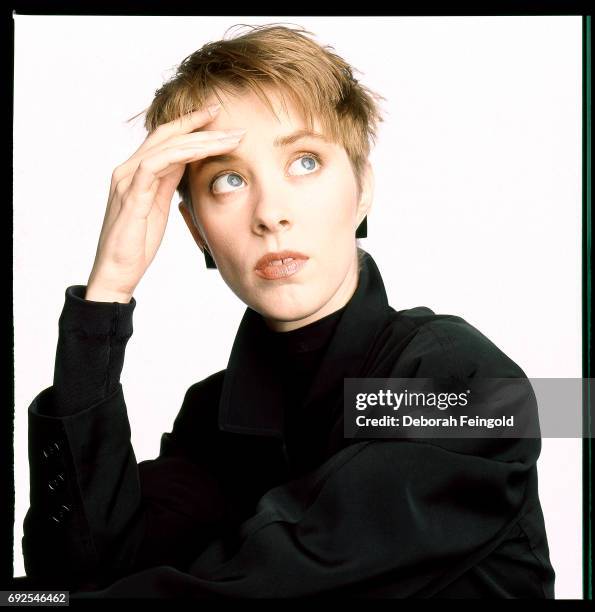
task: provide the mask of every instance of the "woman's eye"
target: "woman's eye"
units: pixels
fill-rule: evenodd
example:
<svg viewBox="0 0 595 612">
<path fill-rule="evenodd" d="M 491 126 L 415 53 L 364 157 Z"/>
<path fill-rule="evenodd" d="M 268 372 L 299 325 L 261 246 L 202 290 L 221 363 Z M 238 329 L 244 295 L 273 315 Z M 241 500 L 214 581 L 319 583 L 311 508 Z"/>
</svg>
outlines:
<svg viewBox="0 0 595 612">
<path fill-rule="evenodd" d="M 210 186 L 211 191 L 216 194 L 221 194 L 233 192 L 236 188 L 241 187 L 244 181 L 237 173 L 232 172 L 228 172 L 220 175 L 213 180 Z M 320 165 L 320 159 L 315 155 L 307 153 L 301 155 L 291 163 L 290 168 L 296 168 L 295 172 L 290 173 L 299 175 L 308 174 L 315 170 L 317 165 Z"/>
<path fill-rule="evenodd" d="M 319 164 L 318 158 L 312 154 L 303 154 L 290 165 L 290 168 L 294 166 L 298 169 L 298 174 L 306 174 L 315 169 L 316 165 Z"/>
<path fill-rule="evenodd" d="M 214 179 L 211 185 L 211 190 L 215 193 L 227 193 L 234 190 L 233 188 L 241 186 L 243 179 L 238 175 L 234 173 L 226 173 Z"/>
</svg>

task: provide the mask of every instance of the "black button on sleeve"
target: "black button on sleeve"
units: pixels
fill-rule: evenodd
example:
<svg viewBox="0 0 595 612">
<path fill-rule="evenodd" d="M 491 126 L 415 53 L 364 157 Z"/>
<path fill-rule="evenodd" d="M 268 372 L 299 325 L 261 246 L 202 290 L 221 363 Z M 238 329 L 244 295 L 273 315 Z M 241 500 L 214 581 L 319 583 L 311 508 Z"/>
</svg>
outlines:
<svg viewBox="0 0 595 612">
<path fill-rule="evenodd" d="M 47 462 L 60 455 L 62 448 L 62 441 L 54 441 L 43 449 L 42 450 L 42 459 Z"/>
<path fill-rule="evenodd" d="M 48 483 L 48 488 L 51 492 L 55 492 L 59 490 L 64 486 L 65 480 L 65 476 L 62 471 L 61 473 L 57 474 L 55 478 L 51 479 Z"/>
</svg>

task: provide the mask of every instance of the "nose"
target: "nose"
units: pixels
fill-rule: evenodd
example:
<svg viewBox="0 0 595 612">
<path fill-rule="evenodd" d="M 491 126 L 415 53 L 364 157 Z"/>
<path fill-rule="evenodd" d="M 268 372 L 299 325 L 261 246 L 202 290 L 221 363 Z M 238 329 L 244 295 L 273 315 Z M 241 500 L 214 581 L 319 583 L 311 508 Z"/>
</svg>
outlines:
<svg viewBox="0 0 595 612">
<path fill-rule="evenodd" d="M 270 176 L 262 184 L 255 196 L 252 223 L 253 231 L 258 235 L 262 235 L 268 232 L 273 233 L 286 231 L 293 225 L 293 216 L 291 202 L 291 194 L 289 189 L 284 188 L 280 179 Z"/>
</svg>

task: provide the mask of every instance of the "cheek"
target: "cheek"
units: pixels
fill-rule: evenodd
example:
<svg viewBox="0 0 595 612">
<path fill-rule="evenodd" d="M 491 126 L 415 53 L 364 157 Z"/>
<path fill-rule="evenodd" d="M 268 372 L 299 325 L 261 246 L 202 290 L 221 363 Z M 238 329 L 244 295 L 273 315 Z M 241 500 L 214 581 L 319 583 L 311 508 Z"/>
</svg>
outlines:
<svg viewBox="0 0 595 612">
<path fill-rule="evenodd" d="M 222 210 L 203 215 L 204 225 L 205 230 L 213 247 L 222 253 L 233 253 L 234 247 L 238 242 L 235 238 L 242 235 L 241 223 L 238 215 L 231 214 L 227 214 Z"/>
<path fill-rule="evenodd" d="M 341 175 L 328 176 L 325 180 L 320 182 L 312 191 L 311 196 L 313 214 L 317 220 L 324 221 L 326 226 L 339 229 L 345 226 L 351 226 L 356 208 L 356 187 L 354 181 L 353 183 Z"/>
<path fill-rule="evenodd" d="M 237 232 L 227 232 L 217 234 L 214 240 L 214 245 L 221 257 L 230 262 L 230 265 L 235 266 L 237 261 L 242 254 L 241 246 L 241 242 L 233 237 L 238 236 Z"/>
</svg>

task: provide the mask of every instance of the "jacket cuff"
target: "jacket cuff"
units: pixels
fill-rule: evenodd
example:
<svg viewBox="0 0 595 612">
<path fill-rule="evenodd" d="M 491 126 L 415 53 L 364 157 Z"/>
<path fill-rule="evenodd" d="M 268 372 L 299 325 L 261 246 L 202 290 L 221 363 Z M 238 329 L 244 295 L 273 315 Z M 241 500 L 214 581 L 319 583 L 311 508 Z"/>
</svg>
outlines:
<svg viewBox="0 0 595 612">
<path fill-rule="evenodd" d="M 84 299 L 86 286 L 76 285 L 67 288 L 65 302 L 59 321 L 59 331 L 55 362 L 53 383 L 54 391 L 52 395 L 54 401 L 44 414 L 60 417 L 68 416 L 85 409 L 94 403 L 100 401 L 114 391 L 119 382 L 124 361 L 126 345 L 133 332 L 132 315 L 136 303 L 133 298 L 129 304 L 89 301 Z"/>
<path fill-rule="evenodd" d="M 66 332 L 76 332 L 89 336 L 111 336 L 121 338 L 129 337 L 133 334 L 132 315 L 137 303 L 133 296 L 129 303 L 111 302 L 99 302 L 85 299 L 86 285 L 74 285 L 68 287 L 65 292 L 65 302 L 59 321 L 59 330 Z"/>
</svg>

